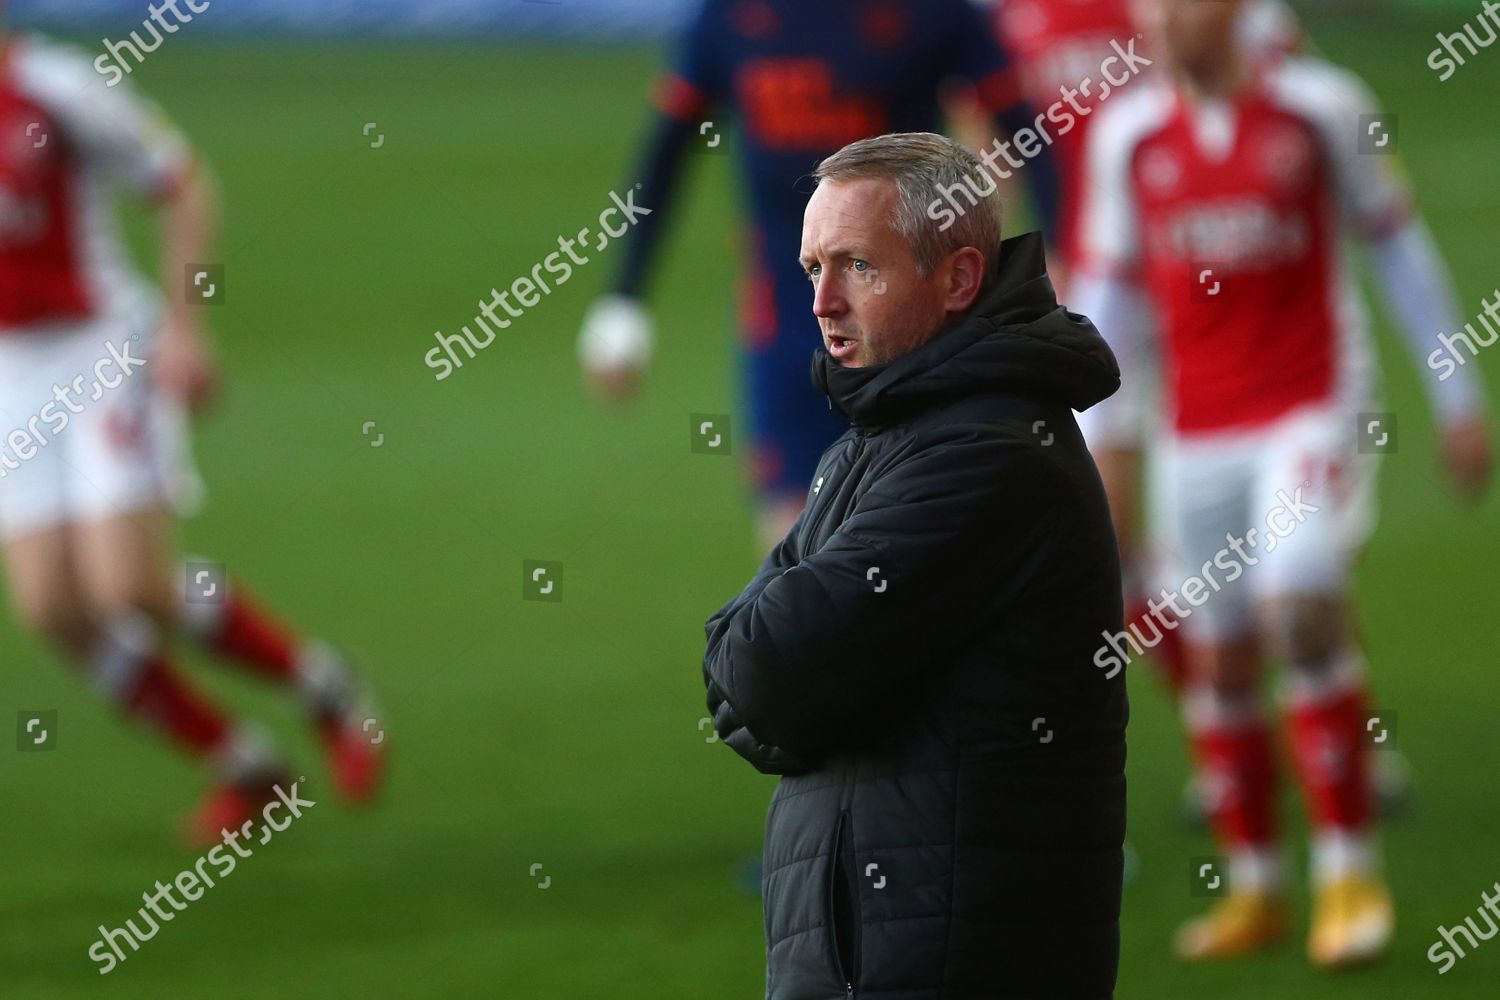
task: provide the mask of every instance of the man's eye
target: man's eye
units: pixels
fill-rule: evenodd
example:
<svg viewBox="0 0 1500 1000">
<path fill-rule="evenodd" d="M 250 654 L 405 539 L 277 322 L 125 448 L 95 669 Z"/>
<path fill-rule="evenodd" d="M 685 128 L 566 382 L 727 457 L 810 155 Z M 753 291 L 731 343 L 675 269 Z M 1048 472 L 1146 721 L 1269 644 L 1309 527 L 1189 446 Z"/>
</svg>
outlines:
<svg viewBox="0 0 1500 1000">
<path fill-rule="evenodd" d="M 806 269 L 806 275 L 809 281 L 812 281 L 816 279 L 820 273 L 820 266 L 815 266 L 810 268 Z"/>
<path fill-rule="evenodd" d="M 854 259 L 851 264 L 855 270 L 862 273 L 869 269 L 869 264 L 861 259 Z"/>
</svg>

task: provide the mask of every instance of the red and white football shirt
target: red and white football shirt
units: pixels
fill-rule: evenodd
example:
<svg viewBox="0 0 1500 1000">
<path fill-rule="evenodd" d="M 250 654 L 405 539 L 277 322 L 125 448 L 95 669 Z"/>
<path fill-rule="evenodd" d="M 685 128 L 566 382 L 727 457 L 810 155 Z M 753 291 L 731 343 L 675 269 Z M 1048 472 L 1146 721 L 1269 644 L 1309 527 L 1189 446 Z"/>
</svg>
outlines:
<svg viewBox="0 0 1500 1000">
<path fill-rule="evenodd" d="M 13 37 L 0 46 L 0 335 L 117 315 L 142 289 L 117 233 L 109 197 L 119 186 L 149 199 L 163 196 L 181 179 L 190 161 L 187 146 L 146 101 L 121 88 L 111 88 L 83 54 L 31 37 Z"/>
<path fill-rule="evenodd" d="M 1103 275 L 1133 275 L 1148 291 L 1163 333 L 1166 394 L 1173 423 L 1182 434 L 1264 425 L 1306 403 L 1361 397 L 1374 378 L 1366 320 L 1347 262 L 1347 234 L 1375 237 L 1395 230 L 1410 214 L 1408 190 L 1389 156 L 1361 140 L 1360 129 L 1377 116 L 1372 100 L 1357 77 L 1321 61 L 1297 58 L 1266 65 L 1231 101 L 1192 103 L 1160 80 L 1119 98 L 1104 109 L 1091 137 L 1084 268 Z"/>
<path fill-rule="evenodd" d="M 1062 102 L 1048 117 L 1061 191 L 1059 239 L 1066 261 L 1078 261 L 1081 246 L 1085 152 L 1088 133 L 1101 105 L 1135 85 L 1134 79 L 1122 87 L 1107 86 L 1105 65 L 1117 54 L 1113 43 L 1131 47 L 1145 57 L 1154 59 L 1152 40 L 1139 35 L 1128 0 L 999 0 L 993 7 L 993 21 L 1002 45 L 1016 58 L 1026 99 L 1037 112 L 1045 112 Z M 1295 17 L 1281 0 L 1253 0 L 1243 8 L 1238 28 L 1241 42 L 1254 59 L 1291 52 L 1299 46 L 1300 30 Z"/>
</svg>

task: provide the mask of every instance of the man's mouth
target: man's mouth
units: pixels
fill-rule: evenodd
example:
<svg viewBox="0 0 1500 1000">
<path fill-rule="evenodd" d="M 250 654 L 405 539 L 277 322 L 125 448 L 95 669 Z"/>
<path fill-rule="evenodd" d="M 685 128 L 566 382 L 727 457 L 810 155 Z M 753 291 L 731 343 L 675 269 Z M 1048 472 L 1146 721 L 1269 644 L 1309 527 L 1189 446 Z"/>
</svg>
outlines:
<svg viewBox="0 0 1500 1000">
<path fill-rule="evenodd" d="M 829 335 L 828 353 L 836 360 L 842 361 L 850 356 L 858 346 L 858 341 L 838 335 Z"/>
</svg>

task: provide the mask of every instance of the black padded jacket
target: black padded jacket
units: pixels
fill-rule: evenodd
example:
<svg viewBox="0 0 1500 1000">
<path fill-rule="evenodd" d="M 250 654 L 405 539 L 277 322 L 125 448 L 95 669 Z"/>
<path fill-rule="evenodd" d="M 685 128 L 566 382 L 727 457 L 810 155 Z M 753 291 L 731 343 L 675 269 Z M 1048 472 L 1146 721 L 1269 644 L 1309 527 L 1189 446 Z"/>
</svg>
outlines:
<svg viewBox="0 0 1500 1000">
<path fill-rule="evenodd" d="M 725 742 L 765 773 L 781 774 L 766 823 L 762 879 L 770 1000 L 925 1000 L 1112 996 L 1117 969 L 1125 807 L 1125 729 L 1128 711 L 1123 672 L 1110 676 L 1093 662 L 1104 632 L 1123 628 L 1117 547 L 1100 479 L 1070 411 L 1087 408 L 1119 388 L 1118 365 L 1092 323 L 1057 306 L 1036 236 L 1003 243 L 1000 274 L 970 311 L 911 353 L 883 365 L 848 370 L 817 350 L 813 380 L 852 422 L 819 462 L 803 513 L 745 590 L 708 620 L 704 673 L 717 730 Z"/>
</svg>

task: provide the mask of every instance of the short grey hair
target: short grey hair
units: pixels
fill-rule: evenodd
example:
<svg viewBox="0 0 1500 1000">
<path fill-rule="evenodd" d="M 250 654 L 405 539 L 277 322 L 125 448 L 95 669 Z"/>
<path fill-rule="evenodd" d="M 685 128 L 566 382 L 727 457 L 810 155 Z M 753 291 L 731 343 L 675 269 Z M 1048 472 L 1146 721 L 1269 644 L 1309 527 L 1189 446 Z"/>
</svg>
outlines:
<svg viewBox="0 0 1500 1000">
<path fill-rule="evenodd" d="M 925 133 L 890 133 L 853 142 L 821 161 L 812 175 L 816 181 L 886 178 L 897 184 L 898 198 L 889 223 L 912 247 L 919 276 L 928 277 L 943 257 L 963 247 L 974 247 L 986 256 L 985 285 L 998 274 L 998 251 L 1002 235 L 1003 211 L 998 187 L 976 154 L 944 135 Z M 953 192 L 962 194 L 968 206 L 959 205 Z M 947 223 L 939 220 L 946 213 Z"/>
</svg>

